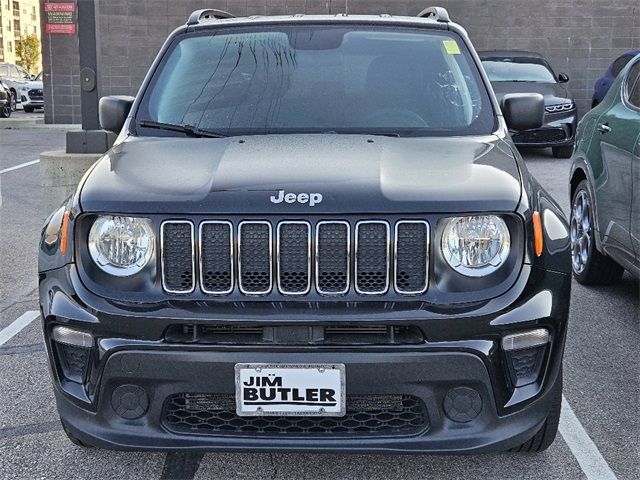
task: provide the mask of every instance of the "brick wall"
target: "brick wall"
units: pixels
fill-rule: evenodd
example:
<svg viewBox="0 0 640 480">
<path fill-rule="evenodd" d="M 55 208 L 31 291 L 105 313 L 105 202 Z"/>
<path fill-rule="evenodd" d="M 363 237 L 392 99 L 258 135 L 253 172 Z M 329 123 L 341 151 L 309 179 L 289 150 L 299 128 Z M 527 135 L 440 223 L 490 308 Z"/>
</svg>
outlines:
<svg viewBox="0 0 640 480">
<path fill-rule="evenodd" d="M 538 51 L 548 57 L 556 72 L 566 72 L 571 78 L 569 86 L 577 100 L 580 111 L 584 113 L 589 108 L 593 85 L 616 56 L 633 47 L 640 48 L 640 3 L 636 0 L 537 0 L 436 0 L 432 1 L 381 0 L 109 0 L 96 0 L 98 8 L 99 47 L 101 94 L 135 94 L 149 66 L 169 32 L 184 22 L 193 10 L 206 7 L 223 9 L 239 16 L 257 14 L 329 13 L 376 14 L 414 15 L 433 3 L 447 8 L 453 20 L 466 28 L 476 49 L 521 49 Z M 77 38 L 43 38 L 43 55 L 45 66 L 45 98 L 47 105 L 45 116 L 47 123 L 80 123 L 79 92 L 77 73 Z"/>
</svg>

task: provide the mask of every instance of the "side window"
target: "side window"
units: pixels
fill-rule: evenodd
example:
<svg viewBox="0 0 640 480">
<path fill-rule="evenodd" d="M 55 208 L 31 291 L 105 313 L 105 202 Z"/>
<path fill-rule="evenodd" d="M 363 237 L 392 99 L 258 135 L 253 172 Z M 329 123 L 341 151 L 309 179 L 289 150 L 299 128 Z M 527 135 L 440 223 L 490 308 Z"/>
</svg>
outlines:
<svg viewBox="0 0 640 480">
<path fill-rule="evenodd" d="M 620 73 L 633 57 L 634 56 L 624 55 L 614 61 L 612 68 L 612 76 L 617 77 L 619 73 Z"/>
<path fill-rule="evenodd" d="M 626 90 L 628 97 L 629 103 L 638 108 L 640 108 L 640 61 L 636 61 L 636 62 L 631 68 L 628 73 Z"/>
<path fill-rule="evenodd" d="M 8 77 L 9 75 L 8 67 L 6 66 L 0 66 L 0 77 Z"/>
<path fill-rule="evenodd" d="M 11 77 L 16 79 L 21 78 L 21 77 L 18 70 L 15 66 L 11 66 L 9 67 L 10 71 L 10 75 Z"/>
</svg>

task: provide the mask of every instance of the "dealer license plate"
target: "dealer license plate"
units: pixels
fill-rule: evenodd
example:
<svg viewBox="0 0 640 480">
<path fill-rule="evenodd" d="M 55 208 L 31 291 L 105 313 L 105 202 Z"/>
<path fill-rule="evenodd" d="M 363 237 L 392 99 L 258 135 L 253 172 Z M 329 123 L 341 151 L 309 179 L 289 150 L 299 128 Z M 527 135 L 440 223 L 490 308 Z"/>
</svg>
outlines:
<svg viewBox="0 0 640 480">
<path fill-rule="evenodd" d="M 345 366 L 341 364 L 235 364 L 236 382 L 236 408 L 238 416 L 344 416 L 346 412 L 345 393 Z"/>
</svg>

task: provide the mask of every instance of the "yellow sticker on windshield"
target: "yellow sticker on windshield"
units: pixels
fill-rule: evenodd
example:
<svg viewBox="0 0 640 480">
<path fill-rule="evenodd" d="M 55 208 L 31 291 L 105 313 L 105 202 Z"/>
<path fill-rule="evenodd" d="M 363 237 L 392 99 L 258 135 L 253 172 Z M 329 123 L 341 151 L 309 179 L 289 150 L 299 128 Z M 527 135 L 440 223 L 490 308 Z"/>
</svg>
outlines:
<svg viewBox="0 0 640 480">
<path fill-rule="evenodd" d="M 442 41 L 446 51 L 449 55 L 457 55 L 461 53 L 460 49 L 456 41 L 452 39 L 448 39 Z"/>
</svg>

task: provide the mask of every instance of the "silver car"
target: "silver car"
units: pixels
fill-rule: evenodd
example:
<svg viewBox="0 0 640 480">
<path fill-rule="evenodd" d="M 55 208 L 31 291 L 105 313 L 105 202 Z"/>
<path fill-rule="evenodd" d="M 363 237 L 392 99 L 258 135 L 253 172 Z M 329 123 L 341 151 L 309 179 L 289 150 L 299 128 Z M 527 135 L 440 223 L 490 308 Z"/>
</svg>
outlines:
<svg viewBox="0 0 640 480">
<path fill-rule="evenodd" d="M 29 113 L 33 112 L 37 108 L 44 108 L 42 71 L 32 80 L 23 85 L 19 93 L 19 99 L 22 104 L 24 112 Z"/>
<path fill-rule="evenodd" d="M 32 80 L 32 76 L 22 67 L 8 63 L 0 63 L 0 79 L 10 90 L 12 98 L 12 110 L 16 111 L 16 105 L 20 100 L 19 93 L 23 86 Z"/>
</svg>

